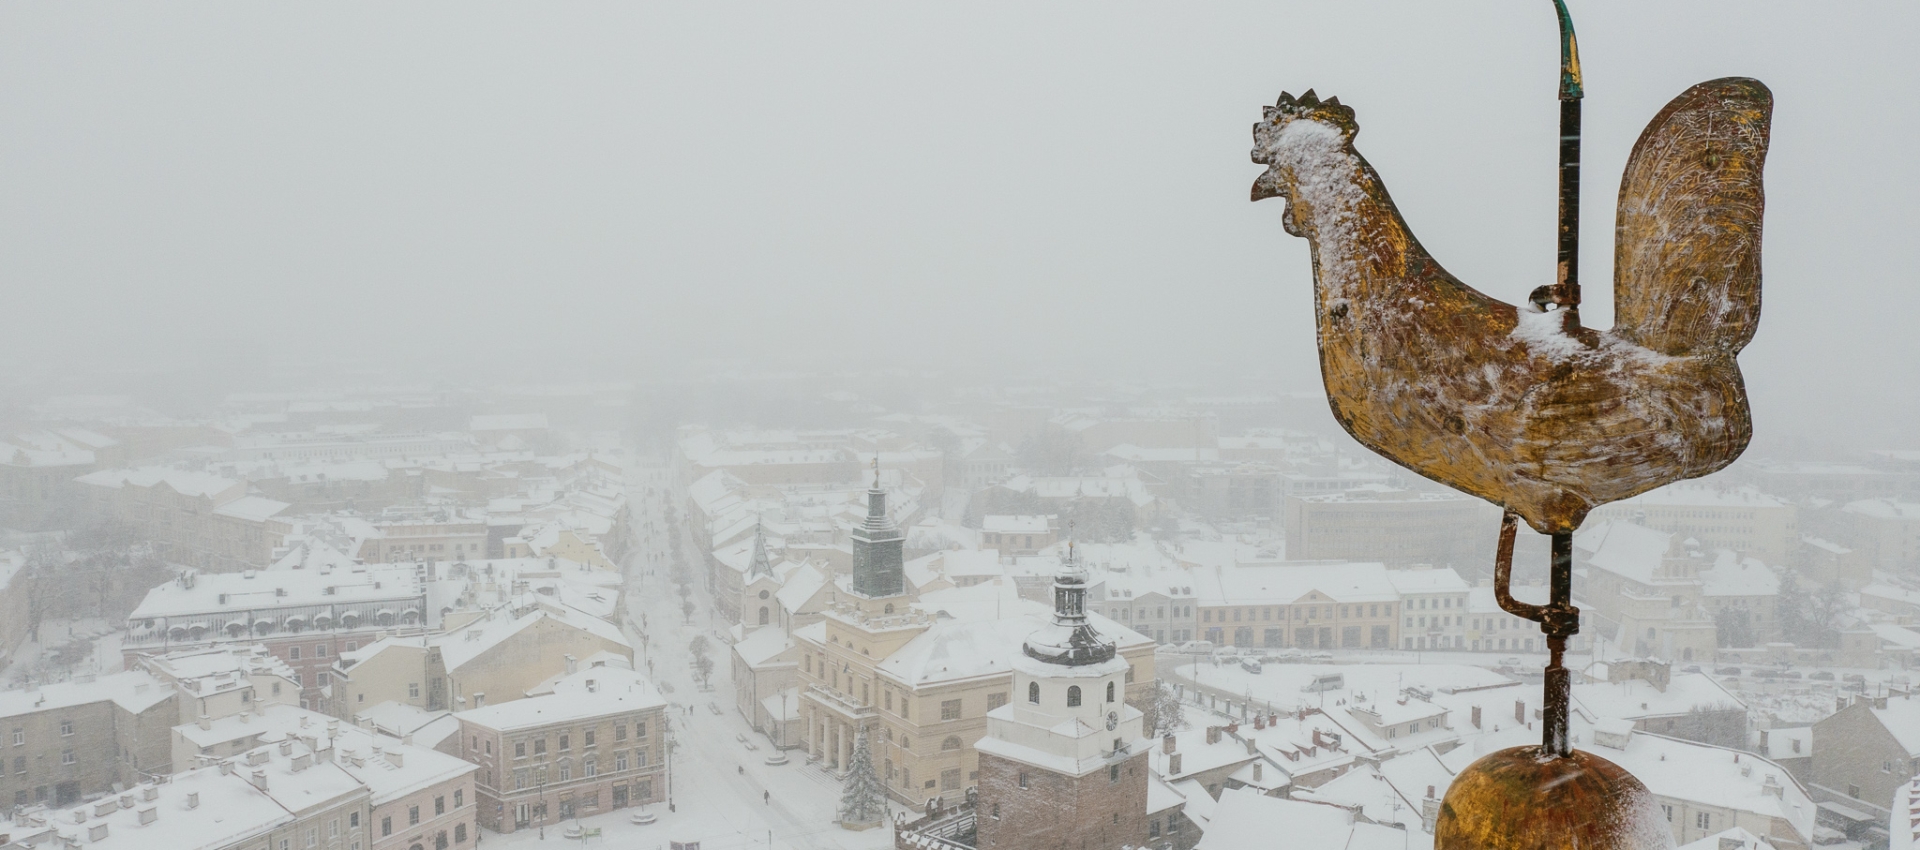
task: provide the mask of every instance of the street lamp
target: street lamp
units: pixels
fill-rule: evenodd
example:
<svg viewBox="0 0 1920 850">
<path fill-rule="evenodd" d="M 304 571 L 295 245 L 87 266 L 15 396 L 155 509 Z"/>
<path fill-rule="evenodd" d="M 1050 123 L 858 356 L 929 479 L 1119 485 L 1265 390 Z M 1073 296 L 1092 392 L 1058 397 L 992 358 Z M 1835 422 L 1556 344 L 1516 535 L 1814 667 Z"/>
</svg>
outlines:
<svg viewBox="0 0 1920 850">
<path fill-rule="evenodd" d="M 547 814 L 547 808 L 544 794 L 544 790 L 547 783 L 547 774 L 545 765 L 536 767 L 536 781 L 538 797 L 539 833 L 539 839 L 544 841 L 544 826 Z"/>
</svg>

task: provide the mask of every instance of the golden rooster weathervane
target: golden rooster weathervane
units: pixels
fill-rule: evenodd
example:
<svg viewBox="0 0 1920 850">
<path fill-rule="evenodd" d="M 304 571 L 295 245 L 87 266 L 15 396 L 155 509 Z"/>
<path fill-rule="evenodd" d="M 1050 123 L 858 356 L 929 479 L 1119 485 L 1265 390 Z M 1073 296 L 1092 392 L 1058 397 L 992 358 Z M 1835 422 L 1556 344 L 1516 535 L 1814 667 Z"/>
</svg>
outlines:
<svg viewBox="0 0 1920 850">
<path fill-rule="evenodd" d="M 1616 233 L 1615 327 L 1605 332 L 1582 326 L 1577 259 L 1582 80 L 1571 20 L 1562 0 L 1555 0 L 1561 35 L 1558 269 L 1553 284 L 1538 287 L 1519 308 L 1489 297 L 1448 274 L 1418 243 L 1373 169 L 1351 144 L 1358 129 L 1352 108 L 1309 92 L 1297 99 L 1284 93 L 1254 127 L 1253 161 L 1270 166 L 1253 184 L 1252 198 L 1285 197 L 1284 227 L 1312 244 L 1317 332 L 1323 377 L 1334 416 L 1355 440 L 1422 475 L 1504 507 L 1495 568 L 1496 597 L 1505 611 L 1541 623 L 1549 647 L 1542 745 L 1490 754 L 1461 774 L 1445 796 L 1435 834 L 1438 848 L 1670 847 L 1671 838 L 1640 782 L 1604 759 L 1572 749 L 1568 735 L 1569 673 L 1562 664 L 1567 639 L 1578 631 L 1578 610 L 1571 604 L 1572 535 L 1592 508 L 1670 483 L 1719 471 L 1746 449 L 1752 424 L 1736 355 L 1752 337 L 1759 318 L 1762 175 L 1771 113 L 1771 92 L 1755 79 L 1725 78 L 1694 85 L 1656 114 L 1631 151 L 1620 192 Z M 1545 606 L 1517 602 L 1508 591 L 1517 519 L 1551 537 L 1550 600 Z"/>
</svg>

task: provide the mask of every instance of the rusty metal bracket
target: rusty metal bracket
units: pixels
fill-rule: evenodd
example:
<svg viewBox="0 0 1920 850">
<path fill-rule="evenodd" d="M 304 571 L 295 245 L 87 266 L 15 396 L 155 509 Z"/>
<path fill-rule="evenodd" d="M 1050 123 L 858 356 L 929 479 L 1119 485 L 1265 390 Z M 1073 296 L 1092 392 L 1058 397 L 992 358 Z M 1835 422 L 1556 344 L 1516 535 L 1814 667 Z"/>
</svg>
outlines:
<svg viewBox="0 0 1920 850">
<path fill-rule="evenodd" d="M 1541 624 L 1551 656 L 1545 672 L 1543 719 L 1543 747 L 1555 756 L 1571 755 L 1569 732 L 1570 672 L 1564 667 L 1564 654 L 1568 638 L 1579 632 L 1579 609 L 1571 603 L 1572 557 L 1572 533 L 1552 534 L 1549 601 L 1545 606 L 1518 601 L 1511 594 L 1511 573 L 1513 552 L 1519 516 L 1509 509 L 1503 516 L 1495 562 L 1494 590 L 1497 603 L 1505 612 Z"/>
</svg>

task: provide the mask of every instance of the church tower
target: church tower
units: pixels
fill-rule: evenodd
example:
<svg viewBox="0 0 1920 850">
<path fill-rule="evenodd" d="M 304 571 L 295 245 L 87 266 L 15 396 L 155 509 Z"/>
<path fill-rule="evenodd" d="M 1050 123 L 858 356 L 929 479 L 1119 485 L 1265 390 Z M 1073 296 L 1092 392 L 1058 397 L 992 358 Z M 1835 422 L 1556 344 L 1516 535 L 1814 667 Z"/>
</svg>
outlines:
<svg viewBox="0 0 1920 850">
<path fill-rule="evenodd" d="M 980 776 L 977 815 L 977 846 L 982 850 L 1115 850 L 1147 844 L 1148 741 L 1144 738 L 1142 713 L 1124 702 L 1129 662 L 1118 656 L 1115 641 L 1100 635 L 1087 619 L 1085 607 L 1087 577 L 1070 550 L 1053 586 L 1055 609 L 1048 625 L 1030 635 L 1013 666 L 1013 690 L 1008 703 L 988 713 L 987 735 L 977 743 Z"/>
<path fill-rule="evenodd" d="M 904 557 L 904 537 L 889 517 L 886 506 L 886 492 L 880 486 L 877 455 L 873 463 L 874 480 L 868 492 L 868 513 L 863 524 L 855 528 L 851 536 L 851 591 L 870 600 L 902 596 L 905 592 Z"/>
</svg>

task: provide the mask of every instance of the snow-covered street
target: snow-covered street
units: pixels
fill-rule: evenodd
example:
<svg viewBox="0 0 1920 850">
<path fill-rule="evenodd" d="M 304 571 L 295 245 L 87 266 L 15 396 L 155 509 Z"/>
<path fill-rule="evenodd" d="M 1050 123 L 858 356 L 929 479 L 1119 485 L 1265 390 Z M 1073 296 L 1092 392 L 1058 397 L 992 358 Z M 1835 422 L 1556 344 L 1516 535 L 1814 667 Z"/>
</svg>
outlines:
<svg viewBox="0 0 1920 850">
<path fill-rule="evenodd" d="M 628 495 L 634 510 L 635 545 L 628 559 L 627 631 L 639 653 L 635 666 L 650 673 L 668 699 L 674 746 L 670 769 L 670 806 L 647 807 L 657 822 L 640 826 L 630 821 L 640 809 L 623 809 L 550 826 L 505 835 L 488 835 L 482 845 L 521 847 L 570 841 L 626 847 L 665 848 L 672 842 L 698 842 L 703 850 L 732 850 L 736 848 L 803 848 L 807 850 L 870 850 L 893 846 L 890 827 L 850 832 L 833 822 L 840 798 L 840 782 L 806 762 L 801 750 L 788 751 L 787 764 L 767 765 L 765 759 L 777 751 L 742 718 L 732 705 L 731 667 L 721 633 L 710 628 L 712 602 L 701 582 L 695 581 L 693 599 L 698 609 L 689 624 L 681 614 L 669 577 L 667 534 L 686 534 L 683 528 L 667 526 L 662 511 L 671 488 L 665 469 L 641 467 L 630 472 Z M 710 691 L 700 691 L 689 662 L 688 643 L 699 633 L 708 637 L 715 662 Z M 587 833 L 579 838 L 565 838 L 575 824 Z M 699 551 L 687 544 L 682 552 Z"/>
</svg>

